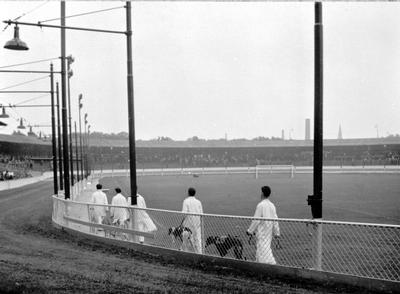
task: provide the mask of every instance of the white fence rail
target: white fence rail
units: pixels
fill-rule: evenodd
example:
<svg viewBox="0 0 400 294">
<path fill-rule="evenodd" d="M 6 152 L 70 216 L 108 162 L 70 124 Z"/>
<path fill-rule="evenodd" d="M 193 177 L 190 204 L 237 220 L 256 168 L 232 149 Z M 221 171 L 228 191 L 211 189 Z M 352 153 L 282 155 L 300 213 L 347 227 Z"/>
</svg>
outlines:
<svg viewBox="0 0 400 294">
<path fill-rule="evenodd" d="M 141 176 L 162 175 L 160 176 L 175 175 L 198 175 L 243 174 L 252 174 L 256 177 L 268 174 L 286 174 L 290 177 L 295 176 L 295 174 L 313 173 L 313 167 L 307 166 L 272 165 L 270 166 L 263 166 L 262 168 L 253 166 L 251 167 L 213 167 L 201 168 L 203 167 L 195 168 L 166 168 L 144 169 L 137 169 L 137 175 Z M 324 166 L 323 171 L 325 173 L 381 173 L 393 173 L 400 174 L 400 165 L 381 165 L 379 166 Z M 129 176 L 129 169 L 120 169 L 118 170 L 101 170 L 95 171 L 95 174 L 100 177 L 105 176 Z"/>
<path fill-rule="evenodd" d="M 275 224 L 279 225 L 281 236 L 278 241 L 274 237 L 269 247 L 268 239 L 261 241 L 246 234 L 247 230 L 254 218 L 244 217 L 206 214 L 200 215 L 187 215 L 180 212 L 155 209 L 140 209 L 132 207 L 113 207 L 127 210 L 131 220 L 122 225 L 114 225 L 106 221 L 101 224 L 93 223 L 93 204 L 66 200 L 53 196 L 53 222 L 59 225 L 85 233 L 128 242 L 144 242 L 144 244 L 175 250 L 182 250 L 226 258 L 246 260 L 250 262 L 257 262 L 257 256 L 262 255 L 269 262 L 274 259 L 278 265 L 297 268 L 304 268 L 330 272 L 391 281 L 400 282 L 400 226 L 341 222 L 286 219 L 269 220 L 259 219 L 265 225 L 268 231 Z M 193 223 L 198 223 L 196 232 L 177 229 L 185 217 L 192 218 Z M 149 219 L 143 216 L 144 211 L 156 226 L 157 230 L 145 233 L 145 226 Z M 97 204 L 110 210 L 111 206 Z"/>
</svg>

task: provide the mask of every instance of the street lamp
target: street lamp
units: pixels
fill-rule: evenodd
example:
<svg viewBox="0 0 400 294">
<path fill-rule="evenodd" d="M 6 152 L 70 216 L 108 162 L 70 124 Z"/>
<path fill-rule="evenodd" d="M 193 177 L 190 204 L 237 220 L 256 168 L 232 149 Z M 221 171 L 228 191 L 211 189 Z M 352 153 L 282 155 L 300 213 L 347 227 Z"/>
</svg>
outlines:
<svg viewBox="0 0 400 294">
<path fill-rule="evenodd" d="M 29 50 L 29 49 L 26 43 L 19 39 L 19 28 L 17 24 L 16 24 L 14 28 L 14 38 L 9 41 L 5 44 L 4 48 L 14 50 Z"/>
<path fill-rule="evenodd" d="M 2 110 L 2 114 L 0 114 L 0 118 L 9 118 L 9 115 L 6 113 L 5 108 L 3 105 Z"/>
<path fill-rule="evenodd" d="M 126 31 L 106 30 L 76 27 L 65 26 L 65 1 L 61 1 L 61 25 L 52 25 L 40 23 L 36 23 L 20 22 L 9 20 L 2 22 L 9 24 L 35 26 L 61 29 L 61 34 L 62 68 L 61 67 L 62 79 L 63 115 L 63 128 L 64 154 L 64 164 L 68 165 L 68 160 L 65 159 L 68 155 L 68 146 L 65 146 L 68 141 L 66 134 L 66 114 L 64 111 L 65 105 L 65 69 L 65 31 L 66 29 L 87 31 L 116 34 L 122 34 L 126 36 L 127 60 L 127 91 L 128 113 L 129 147 L 130 161 L 130 175 L 131 205 L 137 205 L 136 163 L 135 133 L 134 110 L 133 77 L 132 54 L 132 43 L 131 10 L 131 2 L 127 0 L 125 5 L 126 11 Z M 65 197 L 69 199 L 69 177 L 66 176 L 66 183 L 68 183 L 65 193 L 66 193 Z M 68 167 L 63 168 L 68 172 Z M 13 47 L 8 47 L 8 49 L 13 49 Z"/>
<path fill-rule="evenodd" d="M 26 129 L 26 128 L 23 123 L 23 118 L 20 118 L 20 125 L 16 128 L 21 129 Z"/>
</svg>

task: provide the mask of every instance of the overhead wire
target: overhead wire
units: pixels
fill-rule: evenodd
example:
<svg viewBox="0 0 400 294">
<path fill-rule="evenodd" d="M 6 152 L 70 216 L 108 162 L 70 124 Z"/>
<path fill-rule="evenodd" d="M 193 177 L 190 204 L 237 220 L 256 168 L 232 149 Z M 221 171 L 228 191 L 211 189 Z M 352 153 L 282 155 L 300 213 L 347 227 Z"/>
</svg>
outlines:
<svg viewBox="0 0 400 294">
<path fill-rule="evenodd" d="M 53 57 L 55 58 L 51 58 L 39 60 L 28 62 L 16 64 L 4 66 L 0 66 L 0 69 L 12 67 L 24 65 L 37 63 L 59 59 L 59 57 Z"/>
<path fill-rule="evenodd" d="M 36 100 L 50 95 L 48 94 L 45 94 L 32 98 L 19 102 L 15 104 L 17 106 L 25 103 L 30 102 L 34 100 Z"/>
<path fill-rule="evenodd" d="M 45 76 L 31 80 L 16 84 L 6 87 L 0 89 L 0 91 L 8 89 L 19 86 L 34 82 L 40 80 L 42 80 L 49 77 L 49 75 L 47 75 Z"/>
<path fill-rule="evenodd" d="M 105 9 L 93 11 L 88 11 L 90 12 L 83 13 L 67 16 L 64 17 L 66 18 L 70 18 L 87 15 L 103 12 L 112 10 L 124 8 L 126 6 L 120 6 L 116 7 Z M 39 23 L 39 24 L 52 21 L 59 20 L 62 18 L 52 18 L 54 19 L 49 19 L 42 21 L 37 22 Z"/>
<path fill-rule="evenodd" d="M 30 10 L 17 17 L 12 20 L 15 21 L 29 14 L 43 6 L 49 2 L 51 0 L 47 0 L 42 3 L 36 6 Z M 10 24 L 8 24 L 3 28 L 2 32 L 3 32 L 7 29 Z"/>
</svg>

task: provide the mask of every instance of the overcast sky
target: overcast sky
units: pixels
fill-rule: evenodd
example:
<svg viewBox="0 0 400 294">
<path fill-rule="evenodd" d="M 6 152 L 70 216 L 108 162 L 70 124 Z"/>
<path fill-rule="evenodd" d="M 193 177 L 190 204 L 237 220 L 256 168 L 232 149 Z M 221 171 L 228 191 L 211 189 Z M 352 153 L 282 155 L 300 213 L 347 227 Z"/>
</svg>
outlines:
<svg viewBox="0 0 400 294">
<path fill-rule="evenodd" d="M 310 118 L 313 123 L 313 46 L 314 4 L 310 2 L 302 3 L 286 3 L 134 2 L 133 7 L 133 54 L 136 139 L 148 139 L 163 135 L 182 140 L 195 135 L 204 138 L 245 138 L 280 136 L 283 128 L 286 138 L 304 139 L 305 118 Z M 340 123 L 344 138 L 361 138 L 381 136 L 400 133 L 400 3 L 323 3 L 324 40 L 324 138 L 337 138 Z M 74 75 L 71 79 L 71 93 L 74 121 L 78 116 L 78 95 L 82 92 L 84 99 L 84 112 L 88 113 L 92 131 L 113 132 L 127 131 L 126 40 L 124 36 L 67 30 L 67 53 L 76 57 L 72 67 Z M 20 26 L 20 38 L 30 46 L 30 51 L 20 52 L 3 49 L 5 42 L 12 38 L 13 30 L 11 26 L 0 33 L 0 67 L 20 63 L 60 56 L 60 31 L 55 29 Z M 0 1 L 0 20 L 13 19 L 26 13 L 19 21 L 34 22 L 60 17 L 60 2 L 42 2 Z M 66 25 L 119 30 L 125 30 L 125 10 L 119 9 L 102 13 L 67 19 Z M 31 124 L 50 124 L 50 111 L 44 108 L 19 108 L 10 112 L 14 119 L 5 120 L 11 127 L 0 127 L 0 133 L 9 133 L 16 128 L 16 119 L 22 116 Z M 125 2 L 71 2 L 67 1 L 67 15 L 114 7 L 123 6 Z M 0 89 L 46 75 L 10 74 L 0 73 Z M 0 94 L 0 103 L 15 104 L 40 96 L 40 94 Z M 49 79 L 42 79 L 10 90 L 48 90 Z M 49 62 L 20 66 L 12 69 L 48 70 Z M 48 104 L 51 96 L 46 96 L 24 104 Z M 54 60 L 56 69 L 60 69 L 59 61 Z M 58 20 L 48 24 L 59 24 Z"/>
</svg>

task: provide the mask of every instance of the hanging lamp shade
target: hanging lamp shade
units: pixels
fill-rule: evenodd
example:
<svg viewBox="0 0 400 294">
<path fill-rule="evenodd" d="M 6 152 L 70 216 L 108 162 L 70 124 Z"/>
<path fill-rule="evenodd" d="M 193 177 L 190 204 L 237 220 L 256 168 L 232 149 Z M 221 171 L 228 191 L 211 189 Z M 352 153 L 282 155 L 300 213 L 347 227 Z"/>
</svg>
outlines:
<svg viewBox="0 0 400 294">
<path fill-rule="evenodd" d="M 2 113 L 0 114 L 0 118 L 9 118 L 9 116 L 10 115 L 6 114 L 5 107 L 2 107 Z"/>
<path fill-rule="evenodd" d="M 5 44 L 4 48 L 12 50 L 29 50 L 29 49 L 26 43 L 22 41 L 19 37 L 19 27 L 16 25 L 15 24 L 14 31 L 14 38 L 9 41 Z"/>
<path fill-rule="evenodd" d="M 20 125 L 16 128 L 20 129 L 24 129 L 27 128 L 23 125 L 23 121 L 21 117 L 20 121 Z"/>
</svg>

